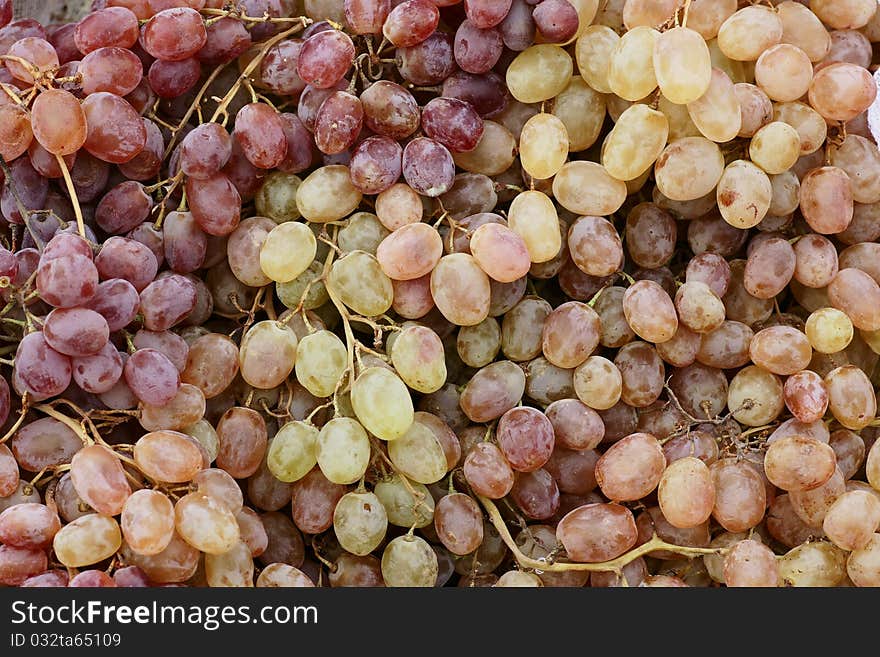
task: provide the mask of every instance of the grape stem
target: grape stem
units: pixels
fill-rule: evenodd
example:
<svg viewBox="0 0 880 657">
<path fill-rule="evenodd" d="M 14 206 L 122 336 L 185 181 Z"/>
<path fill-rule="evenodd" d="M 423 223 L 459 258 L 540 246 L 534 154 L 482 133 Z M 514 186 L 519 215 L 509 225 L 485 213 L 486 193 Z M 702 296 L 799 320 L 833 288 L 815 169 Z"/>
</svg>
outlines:
<svg viewBox="0 0 880 657">
<path fill-rule="evenodd" d="M 79 200 L 67 165 L 64 159 L 60 154 L 56 154 L 55 156 L 60 168 L 70 197 L 77 223 L 78 232 L 82 238 L 87 239 L 85 231 L 84 222 Z"/>
<path fill-rule="evenodd" d="M 27 397 L 27 392 L 21 397 L 21 406 L 19 410 L 19 417 L 2 438 L 0 438 L 0 444 L 4 443 L 11 438 L 22 424 L 28 412 L 29 408 Z"/>
<path fill-rule="evenodd" d="M 520 566 L 544 572 L 565 572 L 570 571 L 613 572 L 620 575 L 624 567 L 633 561 L 654 551 L 663 550 L 688 557 L 693 557 L 721 553 L 727 548 L 702 548 L 682 546 L 668 543 L 654 534 L 650 540 L 612 560 L 594 563 L 553 563 L 543 560 L 534 559 L 523 554 L 514 540 L 495 503 L 487 498 L 477 495 L 489 518 L 504 542 L 514 555 Z"/>
</svg>

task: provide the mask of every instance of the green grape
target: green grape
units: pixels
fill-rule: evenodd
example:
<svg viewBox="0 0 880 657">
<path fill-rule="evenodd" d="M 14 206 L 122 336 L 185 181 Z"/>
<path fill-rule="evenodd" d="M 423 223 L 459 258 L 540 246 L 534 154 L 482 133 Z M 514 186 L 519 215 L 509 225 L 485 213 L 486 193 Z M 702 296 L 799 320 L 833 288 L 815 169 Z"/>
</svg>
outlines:
<svg viewBox="0 0 880 657">
<path fill-rule="evenodd" d="M 374 492 L 381 501 L 386 510 L 389 522 L 394 525 L 407 528 L 416 527 L 424 527 L 433 521 L 435 502 L 428 488 L 421 483 L 410 481 L 403 475 L 396 473 L 376 483 Z"/>
<path fill-rule="evenodd" d="M 347 362 L 347 354 L 345 345 L 338 336 L 328 330 L 319 330 L 302 338 L 297 347 L 295 370 L 297 380 L 313 395 L 317 397 L 328 397 L 334 393 L 345 371 Z"/>
<path fill-rule="evenodd" d="M 293 221 L 301 217 L 296 201 L 297 192 L 302 182 L 298 176 L 280 171 L 275 171 L 267 176 L 257 193 L 255 199 L 256 210 L 259 215 L 268 217 L 277 223 Z"/>
<path fill-rule="evenodd" d="M 325 477 L 330 481 L 337 484 L 351 484 L 362 478 L 369 464 L 371 453 L 370 443 L 366 432 L 360 423 L 353 419 L 344 417 L 337 417 L 325 423 L 317 437 L 317 463 Z"/>
<path fill-rule="evenodd" d="M 389 348 L 393 364 L 399 375 L 410 388 L 423 393 L 430 393 L 440 389 L 445 384 L 447 376 L 444 347 L 440 337 L 430 328 L 419 325 L 411 325 L 396 334 L 393 348 Z"/>
<path fill-rule="evenodd" d="M 330 270 L 327 283 L 329 289 L 338 296 L 342 303 L 359 314 L 369 317 L 380 315 L 390 309 L 393 299 L 393 289 L 391 280 L 383 271 L 375 257 L 363 251 L 355 251 L 334 262 Z"/>
<path fill-rule="evenodd" d="M 379 244 L 391 233 L 379 220 L 375 214 L 367 212 L 357 212 L 346 219 L 346 225 L 340 229 L 337 235 L 337 245 L 343 252 L 362 251 L 375 255 Z"/>
<path fill-rule="evenodd" d="M 391 441 L 400 438 L 413 424 L 414 412 L 412 399 L 405 385 L 395 373 L 382 367 L 370 367 L 363 371 L 351 387 L 351 404 L 357 418 L 368 431 L 381 439 Z"/>
<path fill-rule="evenodd" d="M 267 453 L 267 467 L 276 478 L 283 482 L 289 483 L 297 481 L 307 474 L 317 463 L 317 449 L 318 429 L 311 425 L 301 421 L 293 421 L 286 424 L 279 429 L 272 440 Z"/>
<path fill-rule="evenodd" d="M 411 479 L 424 484 L 430 484 L 440 480 L 447 472 L 448 463 L 442 445 L 432 430 L 416 420 L 403 435 L 388 443 L 389 458 L 397 469 Z"/>
<path fill-rule="evenodd" d="M 317 251 L 317 243 L 314 233 L 306 224 L 293 221 L 280 224 L 270 232 L 263 243 L 260 252 L 260 265 L 264 274 L 274 281 L 283 283 L 294 280 L 307 269 L 314 259 Z"/>
<path fill-rule="evenodd" d="M 276 292 L 283 305 L 294 310 L 302 304 L 302 308 L 306 310 L 312 310 L 320 307 L 329 301 L 329 296 L 325 284 L 321 278 L 323 271 L 323 264 L 317 260 L 310 263 L 306 269 L 291 281 L 276 284 Z"/>
<path fill-rule="evenodd" d="M 373 551 L 383 540 L 387 530 L 388 520 L 385 508 L 375 494 L 361 490 L 348 493 L 341 498 L 335 508 L 333 516 L 334 531 L 341 547 L 352 554 L 363 556 Z"/>
<path fill-rule="evenodd" d="M 408 534 L 396 538 L 390 541 L 383 552 L 381 567 L 383 578 L 387 586 L 394 587 L 433 587 L 436 582 L 438 571 L 438 560 L 436 554 L 428 543 L 419 537 Z"/>
</svg>

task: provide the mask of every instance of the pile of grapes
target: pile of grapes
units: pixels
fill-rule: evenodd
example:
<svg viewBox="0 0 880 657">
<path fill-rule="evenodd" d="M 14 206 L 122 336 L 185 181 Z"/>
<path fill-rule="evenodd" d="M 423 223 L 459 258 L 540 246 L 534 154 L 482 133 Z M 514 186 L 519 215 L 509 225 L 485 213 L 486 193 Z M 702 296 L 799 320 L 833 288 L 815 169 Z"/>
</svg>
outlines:
<svg viewBox="0 0 880 657">
<path fill-rule="evenodd" d="M 872 71 L 880 25 L 877 0 L 99 0 L 81 21 L 57 26 L 12 19 L 11 0 L 0 0 L 0 163 L 2 170 L 0 253 L 0 584 L 16 586 L 880 586 L 880 451 L 875 384 L 880 378 L 880 104 Z"/>
</svg>

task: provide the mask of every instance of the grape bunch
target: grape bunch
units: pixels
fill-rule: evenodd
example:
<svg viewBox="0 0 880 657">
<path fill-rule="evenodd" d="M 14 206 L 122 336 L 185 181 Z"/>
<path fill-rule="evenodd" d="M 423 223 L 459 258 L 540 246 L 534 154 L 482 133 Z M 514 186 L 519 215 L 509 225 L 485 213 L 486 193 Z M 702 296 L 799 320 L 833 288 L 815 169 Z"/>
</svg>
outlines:
<svg viewBox="0 0 880 657">
<path fill-rule="evenodd" d="M 0 0 L 0 583 L 9 586 L 497 586 L 880 586 L 880 469 L 876 385 L 880 380 L 880 118 L 874 47 L 880 40 L 880 13 L 874 0 L 96 0 L 82 20 L 54 26 L 12 16 L 12 0 Z"/>
</svg>

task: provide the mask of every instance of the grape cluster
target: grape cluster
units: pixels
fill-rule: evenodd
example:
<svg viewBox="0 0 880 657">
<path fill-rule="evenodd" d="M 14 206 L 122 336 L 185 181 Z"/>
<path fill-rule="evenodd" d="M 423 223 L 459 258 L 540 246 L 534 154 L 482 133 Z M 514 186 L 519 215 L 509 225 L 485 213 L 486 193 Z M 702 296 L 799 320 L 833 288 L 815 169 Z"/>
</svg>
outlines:
<svg viewBox="0 0 880 657">
<path fill-rule="evenodd" d="M 875 385 L 880 374 L 880 121 L 873 44 L 880 42 L 880 14 L 876 0 L 103 0 L 77 23 L 45 26 L 12 16 L 11 0 L 0 0 L 0 298 L 0 584 L 27 586 L 880 586 L 880 453 Z"/>
</svg>

